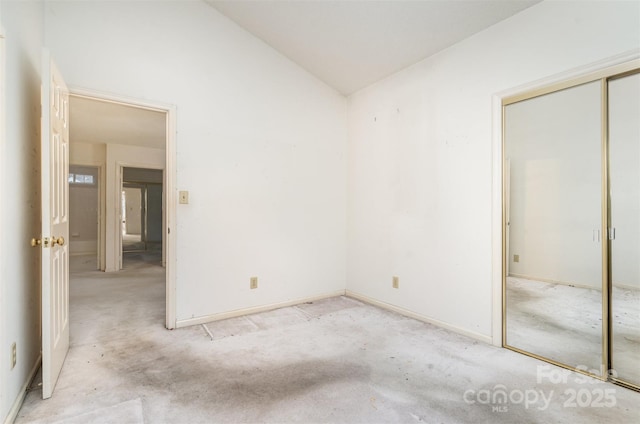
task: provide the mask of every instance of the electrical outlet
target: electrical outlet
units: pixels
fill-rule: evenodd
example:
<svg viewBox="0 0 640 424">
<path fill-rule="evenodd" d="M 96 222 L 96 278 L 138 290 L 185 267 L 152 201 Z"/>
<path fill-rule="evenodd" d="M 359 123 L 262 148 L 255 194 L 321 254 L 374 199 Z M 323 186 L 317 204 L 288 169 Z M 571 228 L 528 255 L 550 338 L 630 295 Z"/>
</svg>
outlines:
<svg viewBox="0 0 640 424">
<path fill-rule="evenodd" d="M 520 259 L 518 254 L 514 254 L 513 259 L 514 262 L 517 263 L 519 262 L 519 258 Z"/>
<path fill-rule="evenodd" d="M 256 277 L 251 277 L 250 280 L 250 289 L 257 289 L 258 287 L 258 278 Z"/>
<path fill-rule="evenodd" d="M 15 341 L 11 346 L 11 356 L 10 354 L 11 362 L 11 368 L 12 370 L 15 366 L 17 362 L 17 347 Z"/>
<path fill-rule="evenodd" d="M 392 287 L 398 289 L 399 287 L 399 277 L 395 276 L 393 276 L 392 279 Z"/>
</svg>

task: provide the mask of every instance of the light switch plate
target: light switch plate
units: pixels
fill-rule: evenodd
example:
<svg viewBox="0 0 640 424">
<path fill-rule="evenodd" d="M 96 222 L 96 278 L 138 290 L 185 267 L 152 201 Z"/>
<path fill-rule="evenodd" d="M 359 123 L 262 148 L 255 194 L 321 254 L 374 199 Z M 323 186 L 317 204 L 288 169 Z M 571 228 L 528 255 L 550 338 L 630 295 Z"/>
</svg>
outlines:
<svg viewBox="0 0 640 424">
<path fill-rule="evenodd" d="M 179 203 L 182 204 L 188 204 L 189 202 L 189 192 L 187 191 L 179 191 Z"/>
</svg>

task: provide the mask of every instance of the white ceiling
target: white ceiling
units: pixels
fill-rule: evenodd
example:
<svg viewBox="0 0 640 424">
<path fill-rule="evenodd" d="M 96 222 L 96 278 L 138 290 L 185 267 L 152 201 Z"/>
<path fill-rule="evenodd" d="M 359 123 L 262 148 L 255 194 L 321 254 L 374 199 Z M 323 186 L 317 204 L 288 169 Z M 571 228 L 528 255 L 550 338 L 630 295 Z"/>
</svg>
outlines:
<svg viewBox="0 0 640 424">
<path fill-rule="evenodd" d="M 294 0 L 253 0 L 233 1 L 203 0 L 268 44 L 343 94 L 348 95 L 364 87 L 434 54 L 540 1 L 536 0 L 408 0 L 353 1 L 315 0 L 308 1 Z"/>
<path fill-rule="evenodd" d="M 536 0 L 354 0 L 287 0 L 253 0 L 231 1 L 204 0 L 213 7 L 340 92 L 347 95 L 440 51 L 540 1 Z M 164 113 L 76 96 L 72 96 L 70 102 L 71 123 L 70 136 L 71 142 L 128 144 L 156 148 L 164 148 L 166 127 Z"/>
<path fill-rule="evenodd" d="M 166 133 L 166 117 L 165 113 L 89 98 L 74 96 L 70 96 L 70 142 L 76 142 L 106 144 L 112 143 L 134 145 L 145 147 L 164 149 Z"/>
</svg>

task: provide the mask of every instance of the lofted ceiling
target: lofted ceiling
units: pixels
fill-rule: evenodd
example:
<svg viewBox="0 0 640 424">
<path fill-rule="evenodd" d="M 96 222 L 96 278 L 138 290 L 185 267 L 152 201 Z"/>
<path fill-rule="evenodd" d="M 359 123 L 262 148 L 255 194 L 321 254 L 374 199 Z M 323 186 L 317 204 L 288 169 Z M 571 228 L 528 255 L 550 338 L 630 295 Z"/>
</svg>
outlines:
<svg viewBox="0 0 640 424">
<path fill-rule="evenodd" d="M 240 0 L 203 0 L 251 33 L 344 95 L 349 95 L 379 80 L 438 52 L 535 4 L 541 0 L 354 0 Z"/>
<path fill-rule="evenodd" d="M 446 48 L 540 1 L 536 0 L 285 0 L 202 0 L 342 94 L 348 95 Z M 166 125 L 164 113 L 73 95 L 70 101 L 71 124 L 70 134 L 71 142 L 127 144 L 155 148 L 164 148 Z"/>
<path fill-rule="evenodd" d="M 166 113 L 90 98 L 71 95 L 70 100 L 70 142 L 76 142 L 102 144 L 125 144 L 151 148 L 165 149 L 166 132 Z"/>
</svg>

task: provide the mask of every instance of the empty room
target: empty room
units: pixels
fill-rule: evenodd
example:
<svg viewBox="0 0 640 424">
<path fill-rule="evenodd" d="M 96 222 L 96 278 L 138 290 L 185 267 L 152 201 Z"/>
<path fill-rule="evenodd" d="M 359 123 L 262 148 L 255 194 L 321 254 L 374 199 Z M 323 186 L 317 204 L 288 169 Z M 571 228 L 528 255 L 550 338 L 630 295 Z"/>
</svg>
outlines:
<svg viewBox="0 0 640 424">
<path fill-rule="evenodd" d="M 640 5 L 639 1 L 485 0 L 351 1 L 205 0 L 0 0 L 0 406 L 3 423 L 315 423 L 640 422 Z"/>
</svg>

